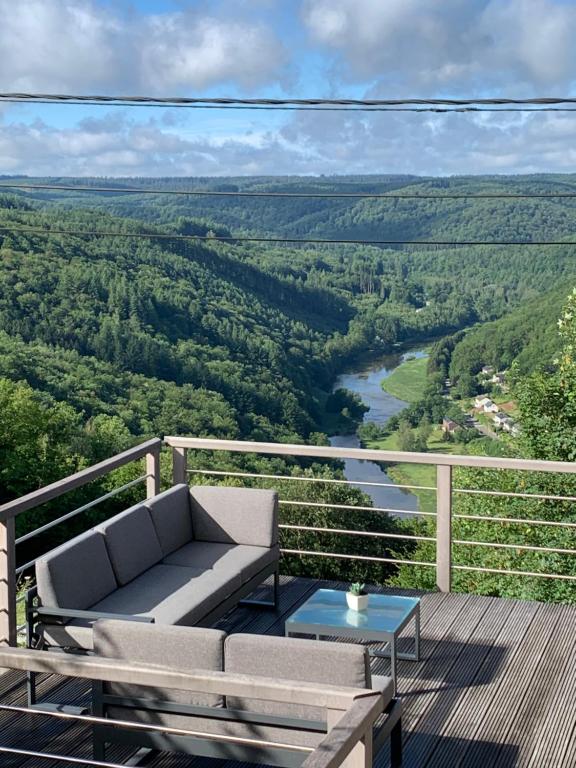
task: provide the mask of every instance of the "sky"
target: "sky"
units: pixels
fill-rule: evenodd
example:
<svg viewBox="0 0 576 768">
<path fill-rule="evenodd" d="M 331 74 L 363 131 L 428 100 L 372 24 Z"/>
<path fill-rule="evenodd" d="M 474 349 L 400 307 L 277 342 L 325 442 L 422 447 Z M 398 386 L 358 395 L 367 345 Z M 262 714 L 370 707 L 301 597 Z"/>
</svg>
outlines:
<svg viewBox="0 0 576 768">
<path fill-rule="evenodd" d="M 0 0 L 0 92 L 173 96 L 376 98 L 450 98 L 566 96 L 576 95 L 576 0 L 210 0 L 133 0 Z M 432 175 L 492 173 L 572 172 L 576 171 L 576 112 L 532 114 L 328 113 L 0 104 L 0 174 L 43 176 L 168 176 L 397 173 Z"/>
</svg>

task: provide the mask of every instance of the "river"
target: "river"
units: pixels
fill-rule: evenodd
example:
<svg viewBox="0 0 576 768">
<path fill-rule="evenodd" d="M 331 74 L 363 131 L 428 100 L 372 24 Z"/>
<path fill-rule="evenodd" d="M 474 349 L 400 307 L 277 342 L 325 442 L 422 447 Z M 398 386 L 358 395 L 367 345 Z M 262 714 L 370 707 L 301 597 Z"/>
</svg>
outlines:
<svg viewBox="0 0 576 768">
<path fill-rule="evenodd" d="M 358 394 L 366 406 L 370 409 L 364 416 L 364 421 L 370 421 L 383 426 L 390 417 L 404 409 L 408 404 L 383 390 L 380 383 L 407 357 L 423 357 L 426 353 L 421 350 L 411 350 L 403 354 L 388 355 L 363 364 L 355 370 L 341 374 L 335 382 L 334 389 L 345 388 Z M 408 491 L 395 487 L 381 487 L 360 485 L 360 483 L 395 483 L 375 462 L 351 459 L 345 461 L 344 472 L 346 478 L 355 486 L 371 497 L 375 507 L 398 510 L 398 517 L 402 516 L 400 510 L 417 511 L 418 507 L 417 497 Z M 330 445 L 349 448 L 361 447 L 357 434 L 333 435 L 330 439 Z"/>
</svg>

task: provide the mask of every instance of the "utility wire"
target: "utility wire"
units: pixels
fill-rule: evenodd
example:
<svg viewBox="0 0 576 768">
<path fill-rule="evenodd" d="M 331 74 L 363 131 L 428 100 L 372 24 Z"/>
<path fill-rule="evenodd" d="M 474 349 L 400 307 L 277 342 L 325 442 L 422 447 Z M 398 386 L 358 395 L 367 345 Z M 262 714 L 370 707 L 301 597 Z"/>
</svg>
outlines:
<svg viewBox="0 0 576 768">
<path fill-rule="evenodd" d="M 380 240 L 346 239 L 304 238 L 234 236 L 190 235 L 163 233 L 140 233 L 109 231 L 65 230 L 36 227 L 22 227 L 0 226 L 0 231 L 24 234 L 58 235 L 88 237 L 98 237 L 179 240 L 238 243 L 246 242 L 288 244 L 332 244 L 345 245 L 349 244 L 362 245 L 418 245 L 451 247 L 468 246 L 564 246 L 576 245 L 576 241 L 452 241 L 426 240 Z"/>
<path fill-rule="evenodd" d="M 565 199 L 576 198 L 576 192 L 520 193 L 465 193 L 431 194 L 387 192 L 383 193 L 364 193 L 336 192 L 332 193 L 300 192 L 244 191 L 223 191 L 195 189 L 191 190 L 161 190 L 133 187 L 117 187 L 81 185 L 42 184 L 0 182 L 0 188 L 39 191 L 65 191 L 102 193 L 155 195 L 162 195 L 202 197 L 279 198 L 330 199 L 350 198 L 355 199 L 407 199 L 438 200 L 491 199 L 552 199 L 561 198 Z"/>
<path fill-rule="evenodd" d="M 174 107 L 231 109 L 278 109 L 340 111 L 432 111 L 436 112 L 471 111 L 576 111 L 576 98 L 565 97 L 559 98 L 552 97 L 528 99 L 326 99 L 261 99 L 125 96 L 16 93 L 0 93 L 0 102 L 78 104 L 86 104 L 96 106 L 119 106 Z"/>
<path fill-rule="evenodd" d="M 207 104 L 179 104 L 115 102 L 79 101 L 68 100 L 63 102 L 38 99 L 8 99 L 0 97 L 0 103 L 30 103 L 61 106 L 134 107 L 173 109 L 178 108 L 209 110 L 213 109 L 222 110 L 282 111 L 302 111 L 327 112 L 398 113 L 435 113 L 440 114 L 463 113 L 511 113 L 554 112 L 567 113 L 576 111 L 576 107 L 464 107 L 452 108 L 430 107 L 324 107 L 302 106 L 215 105 Z"/>
<path fill-rule="evenodd" d="M 88 101 L 107 103 L 115 102 L 136 103 L 187 104 L 233 105 L 298 106 L 401 106 L 407 105 L 418 106 L 469 106 L 480 105 L 484 106 L 527 105 L 547 106 L 556 105 L 576 105 L 576 97 L 543 97 L 524 99 L 496 98 L 470 99 L 328 99 L 321 98 L 293 99 L 262 98 L 196 97 L 173 97 L 89 95 L 14 93 L 0 93 L 0 98 L 14 98 L 33 101 L 40 99 L 62 102 L 73 100 L 81 102 Z"/>
</svg>

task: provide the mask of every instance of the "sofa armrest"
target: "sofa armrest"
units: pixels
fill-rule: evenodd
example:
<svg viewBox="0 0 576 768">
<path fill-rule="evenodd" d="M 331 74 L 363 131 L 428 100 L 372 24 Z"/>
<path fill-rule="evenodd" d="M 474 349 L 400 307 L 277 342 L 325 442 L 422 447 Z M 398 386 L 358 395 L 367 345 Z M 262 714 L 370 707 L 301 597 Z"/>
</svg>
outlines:
<svg viewBox="0 0 576 768">
<path fill-rule="evenodd" d="M 121 620 L 145 623 L 155 623 L 154 617 L 139 616 L 101 612 L 88 610 L 71 609 L 40 606 L 32 609 L 37 616 L 51 618 L 82 619 L 94 621 L 101 619 Z"/>
</svg>

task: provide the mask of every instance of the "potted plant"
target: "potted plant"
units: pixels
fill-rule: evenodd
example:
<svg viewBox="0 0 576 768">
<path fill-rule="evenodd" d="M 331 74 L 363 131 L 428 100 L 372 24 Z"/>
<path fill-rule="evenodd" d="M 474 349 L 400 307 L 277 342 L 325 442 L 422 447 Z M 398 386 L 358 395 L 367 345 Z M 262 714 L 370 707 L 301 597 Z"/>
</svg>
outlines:
<svg viewBox="0 0 576 768">
<path fill-rule="evenodd" d="M 366 610 L 368 606 L 368 600 L 369 596 L 365 589 L 365 584 L 358 582 L 351 584 L 346 594 L 347 605 L 351 610 L 360 611 Z"/>
</svg>

